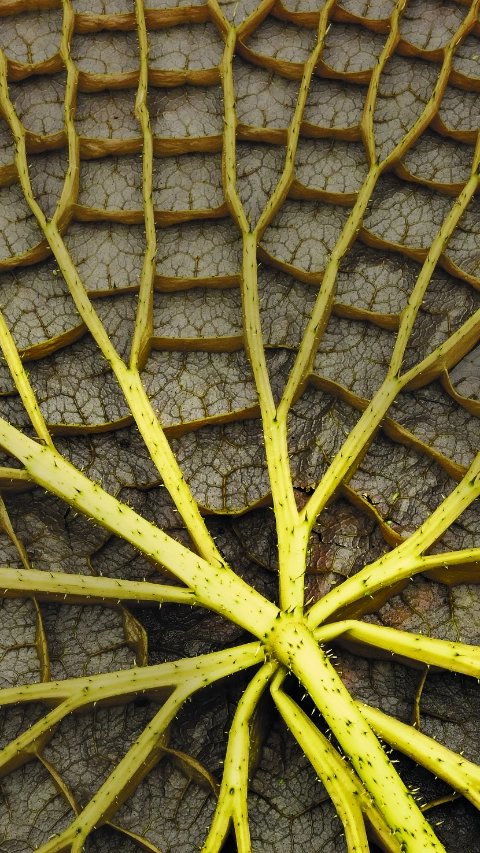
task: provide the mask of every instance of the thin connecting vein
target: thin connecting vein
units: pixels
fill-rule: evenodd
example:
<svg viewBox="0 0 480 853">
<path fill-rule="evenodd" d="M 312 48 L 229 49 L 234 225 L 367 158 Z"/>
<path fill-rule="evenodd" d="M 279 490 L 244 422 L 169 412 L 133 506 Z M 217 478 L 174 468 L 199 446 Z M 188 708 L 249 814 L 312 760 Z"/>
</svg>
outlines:
<svg viewBox="0 0 480 853">
<path fill-rule="evenodd" d="M 148 41 L 145 17 L 144 0 L 136 0 L 136 14 L 140 56 L 140 73 L 135 108 L 135 114 L 141 126 L 143 141 L 142 187 L 146 243 L 146 248 L 141 275 L 134 332 L 131 350 L 130 363 L 132 370 L 141 370 L 148 358 L 153 334 L 153 295 L 156 261 L 156 236 L 153 199 L 153 140 L 147 103 L 148 83 Z"/>
</svg>

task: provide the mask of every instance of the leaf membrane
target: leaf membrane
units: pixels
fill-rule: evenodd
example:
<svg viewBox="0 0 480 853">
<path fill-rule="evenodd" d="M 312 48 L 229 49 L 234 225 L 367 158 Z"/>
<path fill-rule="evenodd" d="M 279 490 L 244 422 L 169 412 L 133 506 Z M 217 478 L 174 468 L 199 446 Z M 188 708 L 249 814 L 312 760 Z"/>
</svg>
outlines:
<svg viewBox="0 0 480 853">
<path fill-rule="evenodd" d="M 350 618 L 454 643 L 477 644 L 478 531 L 478 333 L 478 4 L 400 2 L 186 3 L 65 0 L 36 7 L 13 0 L 0 10 L 3 48 L 0 113 L 0 305 L 4 319 L 0 395 L 2 442 L 0 563 L 7 569 L 43 572 L 52 589 L 6 588 L 0 611 L 1 676 L 5 739 L 1 851 L 55 853 L 106 850 L 228 850 L 236 840 L 238 851 L 355 851 L 308 759 L 273 709 L 268 690 L 250 705 L 247 668 L 271 659 L 274 680 L 290 667 L 301 678 L 300 652 L 282 652 L 293 611 L 306 631 L 303 604 L 339 623 Z M 329 644 L 341 649 L 334 669 L 316 646 L 315 666 L 357 715 L 348 694 L 410 724 L 476 763 L 477 690 L 468 677 L 429 671 L 426 678 L 368 643 L 352 648 L 340 628 Z M 417 850 L 417 831 L 424 833 L 428 852 L 474 848 L 478 818 L 464 799 L 432 805 L 423 820 L 378 746 L 375 770 L 409 819 L 399 827 L 348 740 L 349 721 L 330 698 L 314 724 L 329 735 L 360 791 L 373 852 L 382 832 L 388 850 Z M 430 802 L 449 795 L 404 758 L 399 774 Z M 103 580 L 137 583 L 121 602 L 112 591 L 90 603 Z M 372 586 L 351 602 L 348 596 L 357 575 L 372 566 Z M 105 676 L 96 700 L 80 697 L 84 676 Z M 290 679 L 284 689 L 309 713 L 324 700 L 301 697 Z M 238 710 L 245 706 L 247 734 L 236 753 Z M 441 556 L 426 576 L 416 563 L 427 554 Z M 72 596 L 62 575 L 77 575 L 83 594 Z M 158 601 L 141 600 L 143 582 L 158 589 Z M 224 838 L 214 847 L 207 830 L 217 821 Z M 387 574 L 398 553 L 399 576 Z M 255 654 L 243 645 L 259 638 Z M 388 580 L 373 584 L 380 569 Z"/>
</svg>

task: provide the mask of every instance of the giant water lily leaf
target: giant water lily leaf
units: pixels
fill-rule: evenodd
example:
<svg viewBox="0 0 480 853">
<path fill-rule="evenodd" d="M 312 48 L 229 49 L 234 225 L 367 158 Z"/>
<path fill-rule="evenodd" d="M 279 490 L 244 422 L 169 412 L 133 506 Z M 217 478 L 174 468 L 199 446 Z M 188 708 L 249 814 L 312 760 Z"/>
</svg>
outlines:
<svg viewBox="0 0 480 853">
<path fill-rule="evenodd" d="M 480 629 L 478 615 L 480 555 L 479 369 L 480 5 L 478 0 L 244 0 L 6 0 L 0 4 L 0 521 L 0 851 L 4 853 L 137 853 L 253 853 L 474 852 L 478 844 Z"/>
</svg>

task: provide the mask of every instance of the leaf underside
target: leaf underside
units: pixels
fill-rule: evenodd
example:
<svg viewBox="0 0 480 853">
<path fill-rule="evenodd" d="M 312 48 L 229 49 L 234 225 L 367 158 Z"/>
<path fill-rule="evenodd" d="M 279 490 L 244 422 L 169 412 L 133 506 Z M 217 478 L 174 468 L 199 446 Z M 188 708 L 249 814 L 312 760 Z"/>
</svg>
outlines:
<svg viewBox="0 0 480 853">
<path fill-rule="evenodd" d="M 478 851 L 480 788 L 480 459 L 480 3 L 463 0 L 225 0 L 149 0 L 0 0 L 0 564 L 0 853 L 138 853 L 216 853 L 362 853 L 370 851 Z M 434 834 L 421 846 L 408 825 L 397 830 L 354 750 L 337 706 L 301 680 L 304 669 L 284 652 L 273 628 L 293 618 L 328 652 L 322 659 L 372 738 L 374 731 L 407 787 L 403 800 Z"/>
</svg>

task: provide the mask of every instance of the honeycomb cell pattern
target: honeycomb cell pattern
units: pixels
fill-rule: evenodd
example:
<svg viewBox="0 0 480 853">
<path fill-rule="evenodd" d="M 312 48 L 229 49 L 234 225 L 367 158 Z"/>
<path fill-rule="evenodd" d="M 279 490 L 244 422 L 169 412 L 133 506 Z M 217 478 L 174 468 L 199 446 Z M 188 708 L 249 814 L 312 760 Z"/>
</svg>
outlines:
<svg viewBox="0 0 480 853">
<path fill-rule="evenodd" d="M 480 402 L 480 0 L 6 0 L 0 0 L 0 341 L 0 417 L 28 436 L 56 446 L 66 459 L 188 547 L 192 541 L 147 450 L 124 380 L 128 369 L 135 371 L 158 428 L 169 441 L 195 500 L 239 573 L 267 595 L 278 567 L 260 389 L 268 382 L 274 404 L 288 413 L 288 448 L 295 499 L 301 509 L 366 411 L 375 410 L 370 432 L 313 529 L 305 589 L 310 603 L 415 532 L 464 478 L 478 451 Z M 221 770 L 219 723 L 207 702 L 197 718 L 185 716 L 192 743 L 181 744 L 181 724 L 175 723 L 162 761 L 122 793 L 81 847 L 54 846 L 100 788 L 157 711 L 156 699 L 129 700 L 120 707 L 104 707 L 55 723 L 47 738 L 27 741 L 45 710 L 39 704 L 3 709 L 2 736 L 5 745 L 19 738 L 21 759 L 7 765 L 0 816 L 0 853 L 136 850 L 191 853 L 202 846 L 213 815 Z M 1 688 L 85 677 L 217 651 L 237 642 L 243 633 L 210 613 L 204 623 L 175 619 L 166 606 L 166 628 L 121 601 L 42 598 L 6 597 L 0 609 Z M 89 574 L 131 581 L 167 582 L 135 548 L 77 515 L 55 495 L 42 497 L 10 448 L 3 447 L 0 474 L 1 564 L 17 570 Z M 252 849 L 266 853 L 347 851 L 329 799 L 288 733 L 274 723 L 252 776 L 249 804 Z M 351 647 L 343 653 L 344 679 L 353 695 L 409 723 L 412 712 L 423 731 L 480 763 L 475 721 L 480 721 L 480 698 L 468 684 L 469 715 L 452 712 L 435 675 L 425 675 L 420 689 L 402 662 L 354 661 Z M 442 571 L 418 578 L 360 615 L 372 623 L 480 645 L 476 578 L 466 570 L 456 586 Z M 426 785 L 424 798 L 445 823 L 437 831 L 449 853 L 478 850 L 479 819 L 465 800 Z M 480 515 L 472 505 L 433 548 L 446 551 L 480 547 Z M 215 700 L 227 727 L 236 687 Z M 400 381 L 397 394 L 384 392 L 393 375 Z M 446 708 L 433 712 L 438 690 Z M 252 263 L 256 291 L 249 303 Z M 258 344 L 261 366 L 251 354 Z"/>
</svg>

